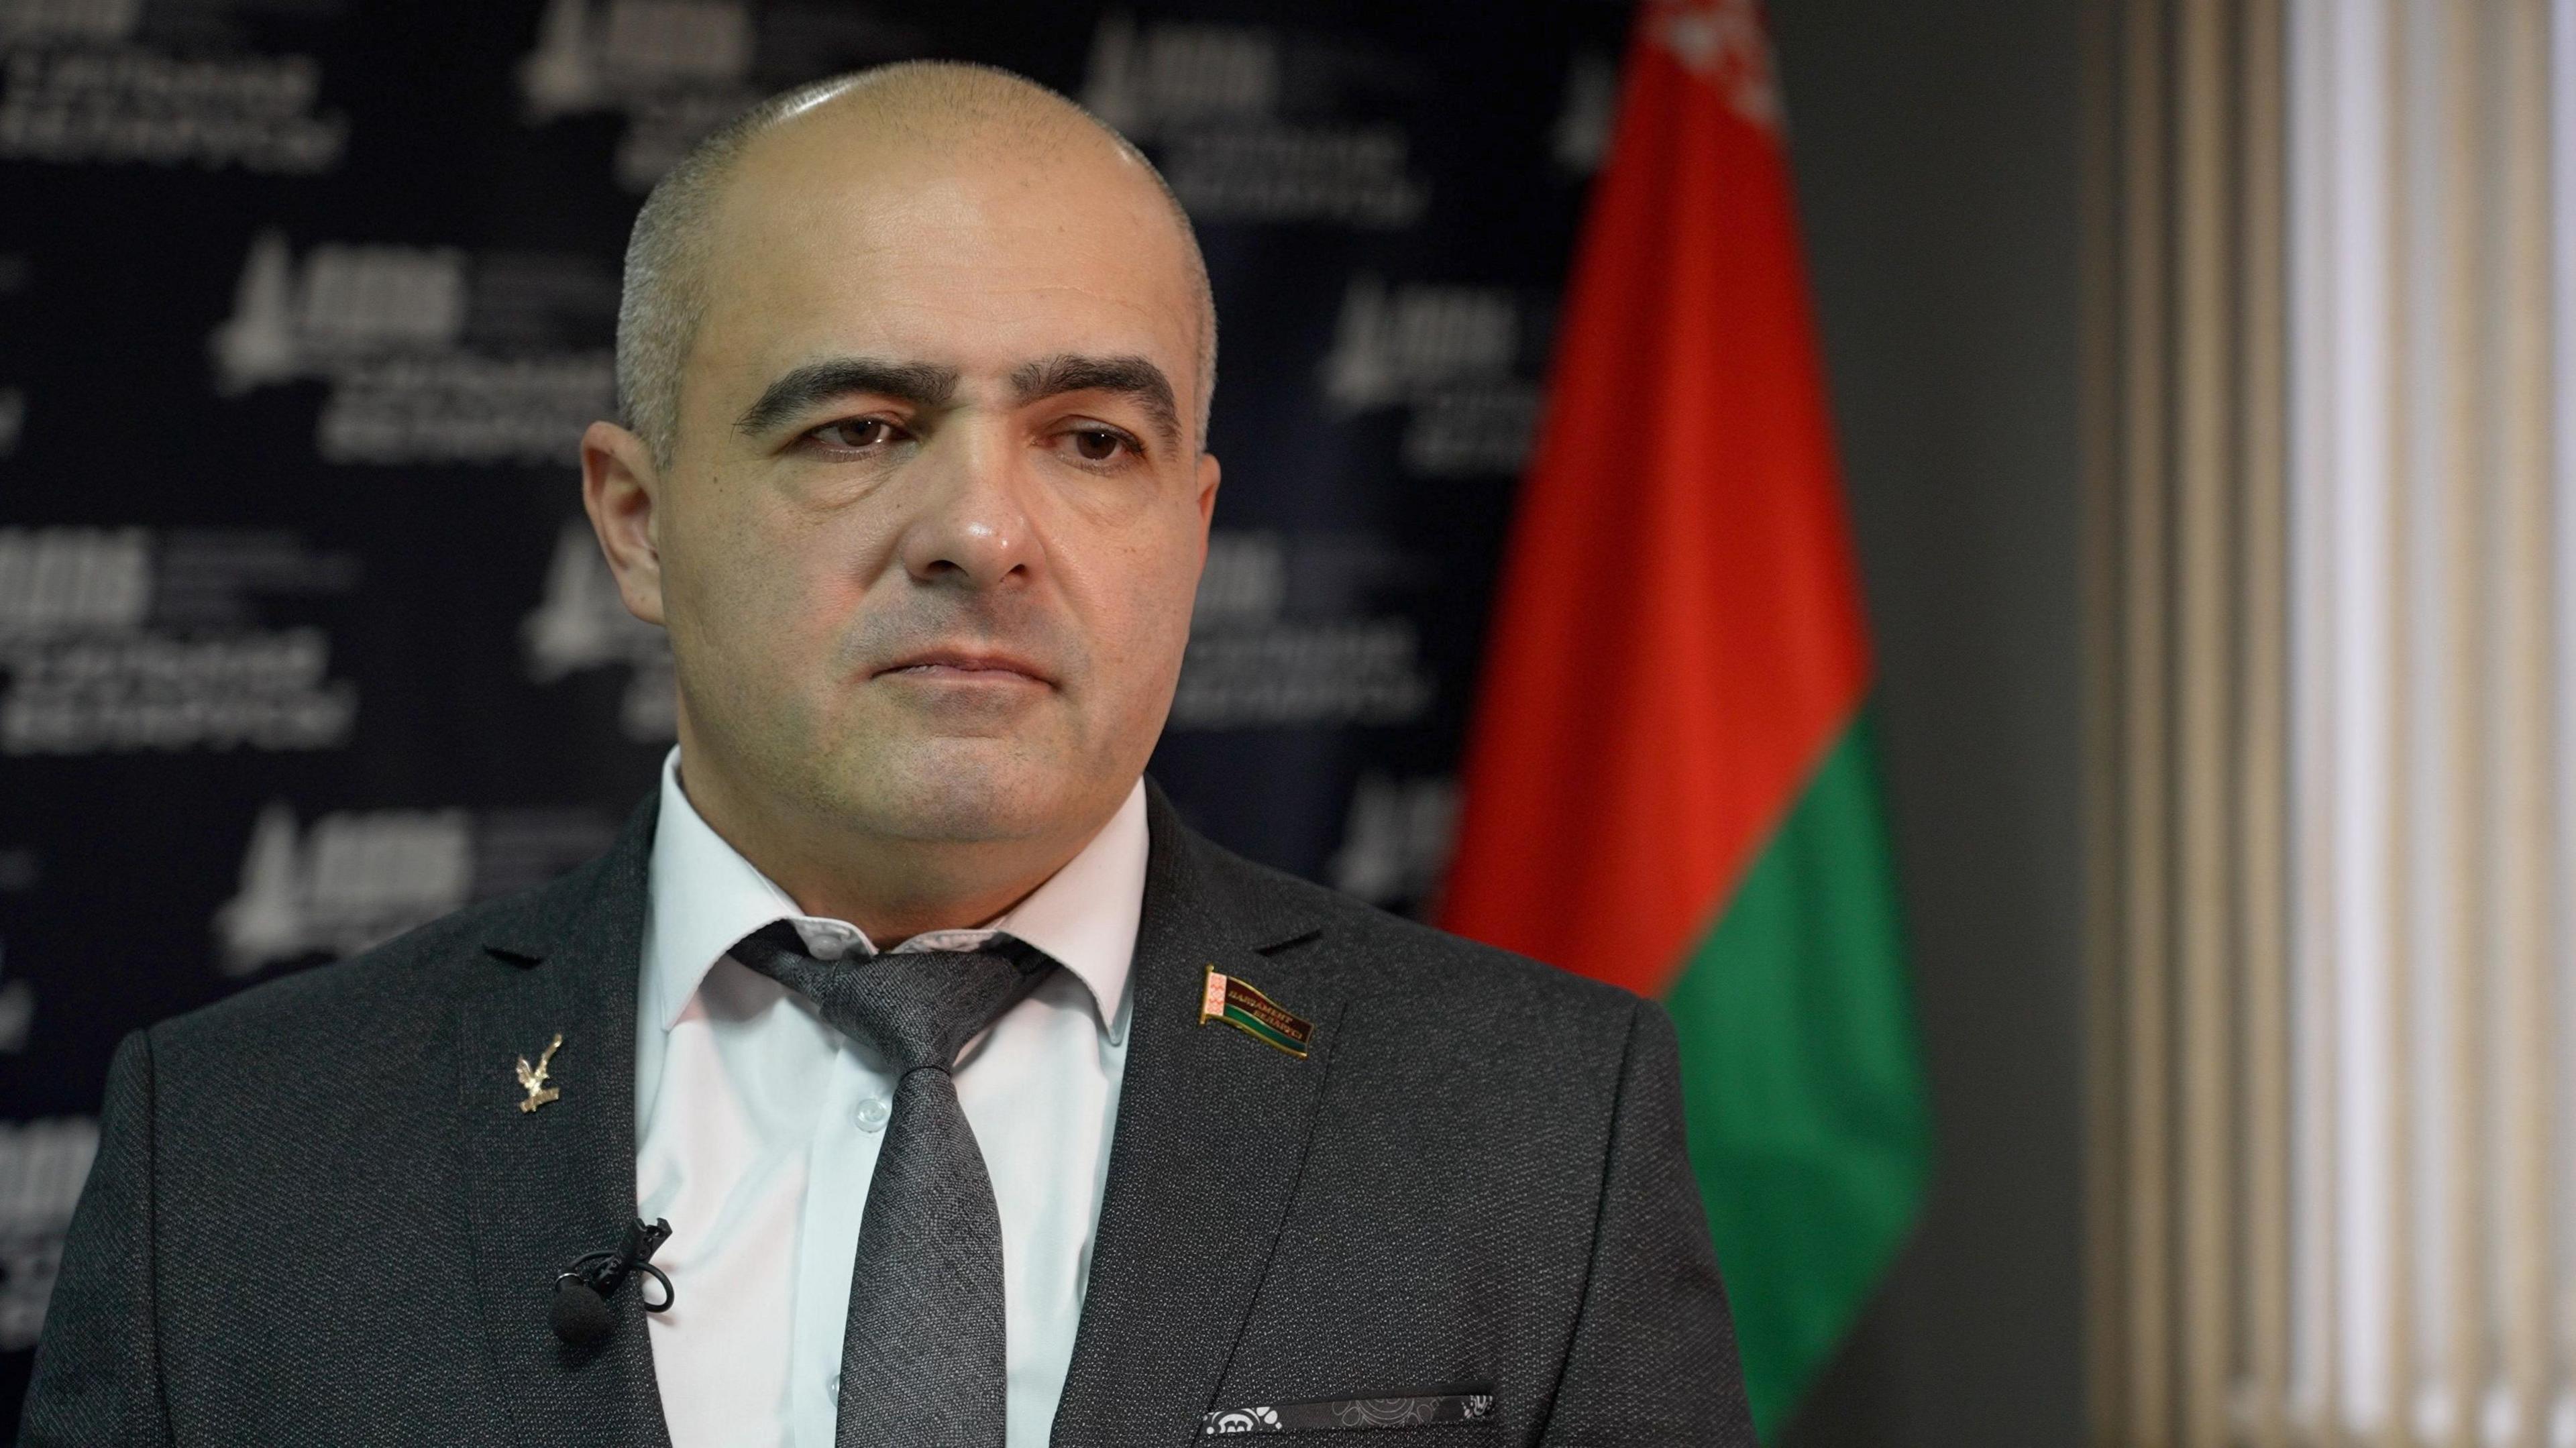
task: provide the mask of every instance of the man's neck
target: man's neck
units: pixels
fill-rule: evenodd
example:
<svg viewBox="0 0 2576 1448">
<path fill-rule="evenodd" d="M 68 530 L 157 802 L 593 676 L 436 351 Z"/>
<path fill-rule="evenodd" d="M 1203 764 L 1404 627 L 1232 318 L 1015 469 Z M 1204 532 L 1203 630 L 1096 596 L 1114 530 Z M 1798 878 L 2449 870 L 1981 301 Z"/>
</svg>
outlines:
<svg viewBox="0 0 2576 1448">
<path fill-rule="evenodd" d="M 995 841 L 932 841 L 890 838 L 819 825 L 749 807 L 704 770 L 693 782 L 683 756 L 680 787 L 707 826 L 785 892 L 808 916 L 848 921 L 882 950 L 929 931 L 986 927 L 1018 906 L 1081 852 L 1108 820 L 1094 821 L 1077 833 Z"/>
</svg>

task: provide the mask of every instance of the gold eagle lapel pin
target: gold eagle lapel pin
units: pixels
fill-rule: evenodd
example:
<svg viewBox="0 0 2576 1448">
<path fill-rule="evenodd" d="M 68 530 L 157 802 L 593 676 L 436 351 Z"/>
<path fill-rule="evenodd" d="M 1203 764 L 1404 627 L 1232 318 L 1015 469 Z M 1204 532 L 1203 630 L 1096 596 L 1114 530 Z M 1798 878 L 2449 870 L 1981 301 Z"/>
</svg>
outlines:
<svg viewBox="0 0 2576 1448">
<path fill-rule="evenodd" d="M 1220 1020 L 1293 1057 L 1305 1059 L 1313 1028 L 1312 1023 L 1285 1010 L 1247 982 L 1217 971 L 1212 963 L 1207 965 L 1197 1024 Z"/>
<path fill-rule="evenodd" d="M 518 1102 L 518 1109 L 523 1113 L 533 1113 L 540 1107 L 558 1100 L 561 1094 L 559 1089 L 547 1085 L 551 1061 L 563 1042 L 562 1032 L 556 1032 L 533 1068 L 523 1055 L 516 1060 L 516 1074 L 518 1083 L 526 1092 L 525 1098 Z"/>
</svg>

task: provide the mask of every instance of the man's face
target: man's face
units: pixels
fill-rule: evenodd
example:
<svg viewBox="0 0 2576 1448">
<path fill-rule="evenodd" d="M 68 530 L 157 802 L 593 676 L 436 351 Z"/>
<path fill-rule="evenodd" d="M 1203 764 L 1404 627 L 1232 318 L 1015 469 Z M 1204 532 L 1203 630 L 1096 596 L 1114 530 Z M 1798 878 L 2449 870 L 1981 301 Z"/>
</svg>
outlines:
<svg viewBox="0 0 2576 1448">
<path fill-rule="evenodd" d="M 1102 146 L 1034 148 L 1027 154 L 921 155 L 819 123 L 759 141 L 720 200 L 708 308 L 683 377 L 678 440 L 653 510 L 663 618 L 674 641 L 689 767 L 713 766 L 766 807 L 893 839 L 958 842 L 1037 838 L 1104 821 L 1143 766 L 1164 721 L 1176 680 L 1218 475 L 1197 441 L 1199 310 L 1182 240 L 1149 181 Z"/>
</svg>

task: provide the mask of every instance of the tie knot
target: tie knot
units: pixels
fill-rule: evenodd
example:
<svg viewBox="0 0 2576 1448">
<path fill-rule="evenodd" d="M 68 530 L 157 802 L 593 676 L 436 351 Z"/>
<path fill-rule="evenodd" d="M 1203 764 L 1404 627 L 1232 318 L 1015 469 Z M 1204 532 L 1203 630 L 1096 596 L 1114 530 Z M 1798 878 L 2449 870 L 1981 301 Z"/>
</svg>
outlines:
<svg viewBox="0 0 2576 1448">
<path fill-rule="evenodd" d="M 1041 951 L 1001 936 L 986 948 L 968 952 L 926 950 L 890 952 L 831 963 L 813 958 L 792 926 L 780 920 L 747 937 L 730 952 L 737 961 L 808 998 L 831 1025 L 870 1046 L 900 1073 L 926 1067 L 948 1070 L 969 1040 L 1036 988 L 1056 963 Z"/>
</svg>

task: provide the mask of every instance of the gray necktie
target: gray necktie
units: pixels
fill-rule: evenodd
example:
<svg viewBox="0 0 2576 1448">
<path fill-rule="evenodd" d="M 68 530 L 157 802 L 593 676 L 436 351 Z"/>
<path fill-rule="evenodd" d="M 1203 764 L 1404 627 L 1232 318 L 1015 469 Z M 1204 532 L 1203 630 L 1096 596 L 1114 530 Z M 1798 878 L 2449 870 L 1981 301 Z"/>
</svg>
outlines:
<svg viewBox="0 0 2576 1448">
<path fill-rule="evenodd" d="M 792 927 L 781 921 L 747 938 L 731 952 L 736 960 L 808 998 L 831 1024 L 874 1050 L 900 1076 L 864 1208 L 843 1344 L 836 1436 L 838 1448 L 995 1448 L 1004 1444 L 1007 1372 L 1003 1256 L 997 1208 L 987 1169 L 949 1071 L 969 1039 L 1030 993 L 1057 963 L 1006 936 L 979 952 L 915 951 L 841 963 L 814 960 Z"/>
</svg>

